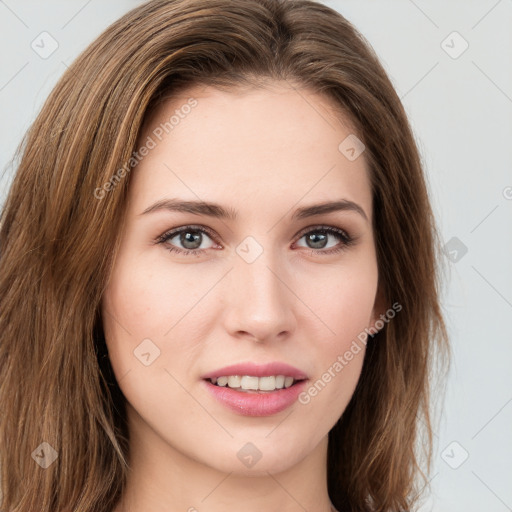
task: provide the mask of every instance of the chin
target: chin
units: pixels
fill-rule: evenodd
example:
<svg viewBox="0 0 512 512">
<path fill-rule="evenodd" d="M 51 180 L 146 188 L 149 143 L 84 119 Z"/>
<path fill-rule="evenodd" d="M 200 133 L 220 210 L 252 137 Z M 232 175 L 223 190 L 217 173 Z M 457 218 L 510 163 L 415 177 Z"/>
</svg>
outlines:
<svg viewBox="0 0 512 512">
<path fill-rule="evenodd" d="M 298 463 L 314 450 L 314 446 L 302 446 L 291 439 L 289 444 L 283 443 L 283 439 L 278 436 L 274 439 L 266 432 L 259 437 L 251 436 L 244 436 L 242 441 L 238 438 L 230 447 L 222 448 L 219 456 L 212 454 L 212 458 L 216 459 L 215 464 L 208 464 L 221 472 L 235 474 L 241 476 L 268 476 L 268 473 L 277 474 L 286 471 Z"/>
</svg>

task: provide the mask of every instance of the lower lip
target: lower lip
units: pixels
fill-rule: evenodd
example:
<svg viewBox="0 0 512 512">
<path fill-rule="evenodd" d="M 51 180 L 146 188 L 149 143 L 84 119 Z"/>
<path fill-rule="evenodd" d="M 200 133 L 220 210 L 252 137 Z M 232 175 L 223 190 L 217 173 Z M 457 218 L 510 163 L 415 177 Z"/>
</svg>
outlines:
<svg viewBox="0 0 512 512">
<path fill-rule="evenodd" d="M 203 380 L 209 392 L 220 402 L 236 413 L 245 416 L 253 416 L 257 417 L 274 415 L 288 408 L 297 400 L 298 396 L 306 386 L 307 380 L 300 381 L 289 387 L 269 392 L 243 392 L 237 391 L 228 387 L 223 387 L 212 384 L 209 380 Z"/>
</svg>

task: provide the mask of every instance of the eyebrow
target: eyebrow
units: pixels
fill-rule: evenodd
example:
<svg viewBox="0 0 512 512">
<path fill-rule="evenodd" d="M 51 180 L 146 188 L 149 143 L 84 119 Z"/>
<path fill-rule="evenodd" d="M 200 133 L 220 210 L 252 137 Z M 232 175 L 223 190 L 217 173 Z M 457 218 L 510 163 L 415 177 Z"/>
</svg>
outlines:
<svg viewBox="0 0 512 512">
<path fill-rule="evenodd" d="M 140 215 L 144 215 L 158 211 L 171 211 L 188 213 L 235 221 L 238 216 L 236 210 L 229 208 L 225 208 L 218 204 L 201 201 L 187 201 L 175 199 L 163 199 L 146 208 Z M 344 199 L 326 202 L 299 208 L 293 213 L 292 220 L 297 220 L 334 212 L 339 211 L 352 211 L 358 213 L 368 222 L 368 218 L 362 207 L 358 204 L 352 201 Z"/>
</svg>

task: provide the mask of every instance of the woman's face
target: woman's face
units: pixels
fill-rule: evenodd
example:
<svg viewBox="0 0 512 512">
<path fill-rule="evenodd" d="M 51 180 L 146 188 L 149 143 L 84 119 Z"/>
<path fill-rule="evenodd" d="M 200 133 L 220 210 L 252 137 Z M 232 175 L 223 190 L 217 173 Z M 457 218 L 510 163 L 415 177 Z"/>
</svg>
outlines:
<svg viewBox="0 0 512 512">
<path fill-rule="evenodd" d="M 328 432 L 340 418 L 353 393 L 361 371 L 365 350 L 360 336 L 383 312 L 376 305 L 378 274 L 372 227 L 372 197 L 365 157 L 347 124 L 342 124 L 327 98 L 280 82 L 264 89 L 221 91 L 208 87 L 196 87 L 160 106 L 145 125 L 138 151 L 139 164 L 133 169 L 121 246 L 103 301 L 103 321 L 110 359 L 120 388 L 127 399 L 132 451 L 144 457 L 169 455 L 175 460 L 192 460 L 224 472 L 259 473 L 282 471 L 305 459 L 323 461 Z M 338 208 L 312 206 L 338 202 Z M 223 369 L 233 365 L 247 365 L 241 368 Z M 220 378 L 216 385 L 206 377 Z"/>
</svg>

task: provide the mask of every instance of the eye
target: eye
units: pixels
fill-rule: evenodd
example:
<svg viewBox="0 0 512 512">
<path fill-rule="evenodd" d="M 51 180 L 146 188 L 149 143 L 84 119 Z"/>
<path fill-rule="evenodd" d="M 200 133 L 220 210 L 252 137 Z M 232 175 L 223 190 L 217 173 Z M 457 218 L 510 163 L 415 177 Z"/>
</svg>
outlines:
<svg viewBox="0 0 512 512">
<path fill-rule="evenodd" d="M 198 226 L 190 225 L 168 231 L 159 237 L 155 242 L 158 244 L 164 244 L 169 251 L 175 253 L 185 255 L 201 255 L 214 246 L 208 245 L 207 238 L 212 242 L 216 238 L 211 230 L 203 226 Z M 307 245 L 297 245 L 300 247 L 305 247 L 311 249 L 311 255 L 322 254 L 322 255 L 337 253 L 344 250 L 356 241 L 345 231 L 332 226 L 317 226 L 312 228 L 310 227 L 299 235 L 299 240 L 304 238 Z M 329 244 L 329 238 L 338 240 L 338 244 Z"/>
<path fill-rule="evenodd" d="M 351 237 L 348 233 L 341 229 L 330 226 L 317 226 L 313 228 L 306 228 L 309 230 L 301 233 L 300 240 L 304 238 L 306 242 L 306 248 L 313 249 L 312 253 L 331 254 L 337 253 L 345 249 L 354 243 L 355 239 Z M 329 245 L 329 238 L 338 240 L 339 244 Z"/>
<path fill-rule="evenodd" d="M 210 230 L 199 226 L 184 226 L 184 227 L 170 231 L 164 234 L 156 240 L 156 243 L 165 244 L 167 249 L 171 252 L 187 255 L 199 255 L 211 248 L 207 243 L 205 247 L 205 238 L 212 240 L 213 235 Z M 176 245 L 180 245 L 183 247 L 176 247 Z"/>
</svg>

